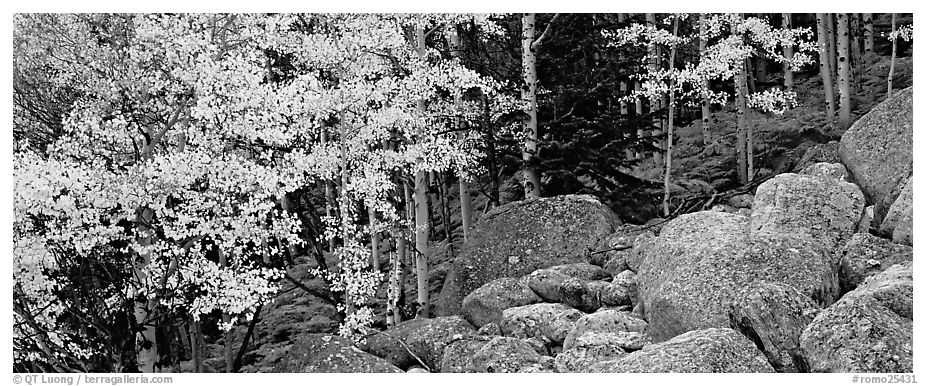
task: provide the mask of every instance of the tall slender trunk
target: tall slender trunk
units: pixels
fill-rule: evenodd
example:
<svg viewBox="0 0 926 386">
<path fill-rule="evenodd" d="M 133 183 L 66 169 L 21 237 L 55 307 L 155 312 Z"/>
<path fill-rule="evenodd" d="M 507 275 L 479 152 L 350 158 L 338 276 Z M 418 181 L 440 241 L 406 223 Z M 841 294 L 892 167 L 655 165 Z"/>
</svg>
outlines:
<svg viewBox="0 0 926 386">
<path fill-rule="evenodd" d="M 850 82 L 849 43 L 849 22 L 847 13 L 839 13 L 837 16 L 837 37 L 838 67 L 839 97 L 839 125 L 843 128 L 847 128 L 851 122 Z"/>
<path fill-rule="evenodd" d="M 712 132 L 711 119 L 711 110 L 708 91 L 710 90 L 710 82 L 708 78 L 704 77 L 701 85 L 703 92 L 702 91 L 701 111 L 702 115 L 701 120 L 703 144 L 705 153 L 709 155 L 713 153 L 713 149 L 714 140 Z M 707 19 L 704 13 L 699 14 L 699 52 L 702 56 L 706 50 L 707 42 Z"/>
<path fill-rule="evenodd" d="M 888 76 L 887 99 L 892 99 L 892 91 L 893 77 L 896 59 L 897 45 L 897 37 L 895 36 L 892 40 L 892 50 L 890 63 L 890 67 Z M 896 32 L 896 13 L 891 13 L 891 36 Z"/>
<path fill-rule="evenodd" d="M 326 216 L 330 218 L 334 216 L 333 210 L 335 199 L 333 185 L 332 181 L 327 180 L 323 181 L 325 194 L 325 208 Z M 323 146 L 329 141 L 328 135 L 329 136 L 327 128 L 323 127 L 321 129 L 321 142 Z M 332 238 L 328 240 L 329 252 L 333 252 L 335 249 L 335 240 Z"/>
<path fill-rule="evenodd" d="M 415 255 L 418 296 L 420 307 L 418 317 L 430 318 L 429 280 L 428 257 L 429 257 L 428 244 L 430 230 L 428 225 L 429 215 L 429 208 L 427 194 L 427 172 L 423 170 L 415 171 L 414 188 L 415 214 Z M 416 51 L 419 58 L 424 59 L 426 56 L 425 35 L 423 27 L 419 25 L 416 29 Z M 418 99 L 417 104 L 417 109 L 423 116 L 426 111 L 425 99 Z M 424 133 L 419 128 L 419 136 Z"/>
<path fill-rule="evenodd" d="M 375 212 L 372 208 L 368 208 L 368 215 L 371 237 L 371 259 L 372 267 L 376 273 L 381 271 L 380 260 L 380 234 L 375 229 L 378 225 Z"/>
<path fill-rule="evenodd" d="M 817 13 L 817 24 L 820 65 L 820 74 L 823 84 L 824 92 L 826 103 L 826 111 L 827 119 L 830 123 L 835 120 L 835 105 L 832 75 L 830 71 L 831 66 L 829 62 L 829 42 L 828 31 L 826 25 L 827 14 L 823 13 Z"/>
<path fill-rule="evenodd" d="M 452 222 L 450 210 L 450 200 L 449 193 L 451 189 L 450 179 L 448 173 L 442 173 L 434 172 L 435 182 L 438 188 L 438 202 L 440 206 L 442 226 L 444 230 L 446 242 L 451 256 L 455 255 L 453 242 L 454 242 L 452 227 Z"/>
<path fill-rule="evenodd" d="M 863 13 L 864 42 L 864 50 L 865 54 L 872 53 L 874 46 L 874 37 L 873 14 L 871 13 Z"/>
<path fill-rule="evenodd" d="M 667 141 L 666 154 L 666 159 L 664 179 L 663 213 L 666 218 L 670 215 L 669 201 L 670 197 L 670 184 L 672 165 L 672 157 L 674 129 L 675 95 L 673 88 L 674 86 L 670 80 L 669 88 L 668 105 Z M 670 52 L 670 56 L 668 64 L 668 69 L 670 73 L 674 70 L 674 62 L 677 50 L 676 46 L 672 45 Z M 679 22 L 678 18 L 674 18 L 673 37 L 678 35 Z"/>
<path fill-rule="evenodd" d="M 860 39 L 861 24 L 860 22 L 861 14 L 857 13 L 848 13 L 849 19 L 848 38 L 850 42 L 851 53 L 849 61 L 851 74 L 851 82 L 854 89 L 857 92 L 861 92 L 860 75 L 862 51 Z"/>
<path fill-rule="evenodd" d="M 624 130 L 623 137 L 627 144 L 624 150 L 624 156 L 626 160 L 631 160 L 635 158 L 634 150 L 629 145 L 632 140 L 633 132 Z M 620 112 L 621 118 L 625 120 L 625 123 L 629 115 L 629 107 L 627 102 L 620 100 Z M 628 84 L 625 80 L 620 83 L 620 94 L 621 98 L 628 96 Z"/>
<path fill-rule="evenodd" d="M 339 115 L 339 126 L 340 132 L 338 136 L 340 157 L 340 185 L 338 201 L 341 228 L 342 246 L 347 247 L 351 237 L 349 220 L 351 221 L 351 203 L 347 188 L 349 184 L 349 179 L 347 157 L 347 139 L 348 133 L 346 116 L 343 110 Z M 355 307 L 349 293 L 345 290 L 344 294 L 346 307 L 346 315 L 354 313 Z"/>
<path fill-rule="evenodd" d="M 754 60 L 755 64 L 755 79 L 756 79 L 755 83 L 761 84 L 765 84 L 768 80 L 767 73 L 767 63 L 765 59 L 757 56 Z"/>
<path fill-rule="evenodd" d="M 834 82 L 836 81 L 837 68 L 836 39 L 836 31 L 834 19 L 834 14 L 830 13 L 826 13 L 825 19 L 826 27 L 828 61 L 829 69 Z"/>
<path fill-rule="evenodd" d="M 486 147 L 487 170 L 489 177 L 489 190 L 487 208 L 489 203 L 496 207 L 500 205 L 500 192 L 501 178 L 498 165 L 496 147 L 496 139 L 494 130 L 491 127 L 491 106 L 490 106 L 488 97 L 483 91 L 480 98 L 482 106 L 482 112 L 480 121 L 482 137 Z"/>
<path fill-rule="evenodd" d="M 138 330 L 136 334 L 136 360 L 139 370 L 144 373 L 150 373 L 155 371 L 155 366 L 159 360 L 156 335 L 156 325 L 151 315 L 155 312 L 148 298 L 154 299 L 153 294 L 146 296 L 135 295 L 133 313 Z M 139 236 L 137 241 L 143 246 L 149 246 L 152 241 L 150 236 L 144 235 L 151 230 L 146 224 L 152 221 L 154 212 L 147 208 L 138 209 L 136 219 Z M 135 286 L 139 289 L 147 285 L 148 278 L 146 268 L 150 264 L 151 258 L 150 253 L 141 253 L 134 269 Z"/>
<path fill-rule="evenodd" d="M 461 175 L 458 182 L 460 195 L 461 217 L 464 238 L 464 242 L 468 240 L 472 223 L 472 201 L 469 182 Z M 462 90 L 454 90 L 454 105 L 457 112 L 454 121 L 454 127 L 458 132 L 457 139 L 461 141 L 464 139 L 462 118 L 460 117 L 462 106 Z M 459 58 L 461 47 L 460 38 L 455 26 L 451 31 L 449 39 L 451 48 L 451 56 L 455 58 Z"/>
<path fill-rule="evenodd" d="M 199 373 L 204 373 L 203 364 L 203 352 L 204 346 L 203 337 L 201 329 L 200 321 L 194 320 L 191 324 L 191 341 L 192 353 L 194 368 L 194 372 Z"/>
<path fill-rule="evenodd" d="M 223 336 L 224 346 L 225 372 L 230 373 L 234 372 L 234 354 L 233 329 L 224 330 Z M 228 261 L 225 254 L 217 244 L 219 264 L 222 269 L 226 269 L 229 265 Z M 221 317 L 223 324 L 227 326 L 231 320 L 231 316 L 227 313 L 222 312 Z"/>
<path fill-rule="evenodd" d="M 663 134 L 663 125 L 661 117 L 656 117 L 656 113 L 662 108 L 661 98 L 650 102 L 650 112 L 654 120 L 654 126 L 652 130 L 652 142 L 656 149 L 653 154 L 653 158 L 655 165 L 663 165 L 663 159 L 661 137 Z M 659 68 L 659 53 L 658 48 L 655 43 L 651 43 L 647 49 L 647 55 L 649 59 L 647 64 L 649 73 L 655 73 Z M 650 26 L 656 26 L 656 19 L 654 13 L 645 13 L 646 24 Z"/>
<path fill-rule="evenodd" d="M 404 288 L 405 276 L 406 243 L 405 228 L 401 226 L 394 226 L 392 231 L 395 242 L 395 251 L 392 255 L 392 262 L 390 279 L 387 297 L 387 326 L 391 326 L 398 323 L 402 322 L 399 300 L 401 297 L 401 293 Z"/>
<path fill-rule="evenodd" d="M 635 107 L 636 119 L 639 124 L 640 119 L 643 113 L 643 103 L 642 98 L 638 97 L 635 100 Z M 638 143 L 646 136 L 644 129 L 642 125 L 638 125 L 637 132 L 637 137 Z M 645 155 L 643 150 L 637 150 L 634 159 L 639 160 L 643 159 Z M 633 85 L 634 91 L 639 91 L 641 88 L 640 82 L 636 81 Z"/>
<path fill-rule="evenodd" d="M 784 78 L 784 90 L 789 91 L 793 89 L 794 83 L 793 71 L 790 62 L 793 56 L 793 46 L 790 44 L 784 44 L 783 51 L 786 60 L 783 64 Z M 782 28 L 786 30 L 791 30 L 791 13 L 782 13 Z"/>
<path fill-rule="evenodd" d="M 735 78 L 736 97 L 737 139 L 737 172 L 740 184 L 745 184 L 749 182 L 747 143 L 748 138 L 747 125 L 746 96 L 748 92 L 745 60 L 739 64 L 737 74 Z"/>
<path fill-rule="evenodd" d="M 540 176 L 533 163 L 537 153 L 539 136 L 537 114 L 537 88 L 536 55 L 533 47 L 535 40 L 535 13 L 525 13 L 522 17 L 522 68 L 523 74 L 522 99 L 527 105 L 527 118 L 525 122 L 525 128 L 526 140 L 522 154 L 524 164 L 522 172 L 523 185 L 526 198 L 540 197 Z"/>
</svg>

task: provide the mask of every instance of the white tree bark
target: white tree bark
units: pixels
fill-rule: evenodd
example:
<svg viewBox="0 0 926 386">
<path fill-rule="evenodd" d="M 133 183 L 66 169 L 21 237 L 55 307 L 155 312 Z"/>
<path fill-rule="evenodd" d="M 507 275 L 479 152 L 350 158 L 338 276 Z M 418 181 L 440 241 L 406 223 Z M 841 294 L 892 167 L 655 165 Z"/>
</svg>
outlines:
<svg viewBox="0 0 926 386">
<path fill-rule="evenodd" d="M 865 54 L 873 52 L 874 42 L 873 13 L 863 13 L 864 44 L 864 50 Z"/>
<path fill-rule="evenodd" d="M 794 80 L 793 71 L 789 62 L 785 61 L 783 65 L 784 77 L 784 90 L 789 91 L 793 89 Z M 782 13 L 782 29 L 791 30 L 791 13 Z M 783 54 L 787 60 L 791 60 L 793 56 L 793 46 L 787 43 L 783 48 Z"/>
<path fill-rule="evenodd" d="M 522 154 L 522 158 L 525 163 L 522 173 L 524 192 L 527 198 L 540 196 L 540 180 L 539 173 L 532 164 L 537 153 L 537 144 L 539 137 L 537 115 L 537 87 L 536 56 L 534 48 L 535 38 L 535 13 L 525 13 L 522 17 L 522 71 L 524 83 L 522 90 L 522 98 L 527 105 L 527 118 L 525 125 L 526 140 Z"/>
<path fill-rule="evenodd" d="M 892 50 L 890 63 L 890 67 L 888 76 L 887 99 L 892 99 L 892 87 L 895 64 L 896 60 L 897 44 L 897 38 L 895 37 L 892 42 Z M 891 34 L 893 35 L 896 31 L 896 13 L 891 13 Z"/>
<path fill-rule="evenodd" d="M 668 112 L 666 158 L 664 177 L 663 213 L 666 218 L 671 214 L 669 206 L 670 194 L 670 185 L 672 166 L 673 138 L 674 132 L 675 94 L 673 90 L 673 85 L 670 80 L 669 88 L 668 105 Z M 674 70 L 674 61 L 676 56 L 677 48 L 674 44 L 670 51 L 670 57 L 668 65 L 670 72 Z M 673 36 L 678 36 L 679 21 L 677 17 L 674 21 Z"/>
<path fill-rule="evenodd" d="M 418 317 L 430 318 L 429 277 L 428 259 L 429 255 L 428 245 L 429 233 L 429 207 L 427 195 L 427 171 L 420 170 L 415 173 L 414 188 L 415 212 L 415 254 L 418 300 L 419 306 Z M 416 51 L 418 56 L 423 59 L 426 57 L 425 34 L 423 27 L 419 25 L 416 29 Z M 417 103 L 417 108 L 423 115 L 426 110 L 425 100 L 421 99 Z M 419 130 L 419 135 L 424 134 Z"/>
<path fill-rule="evenodd" d="M 847 128 L 851 122 L 850 79 L 850 74 L 849 51 L 850 47 L 849 36 L 849 14 L 840 12 L 837 16 L 837 39 L 839 96 L 839 125 L 843 128 Z"/>
<path fill-rule="evenodd" d="M 712 117 L 709 97 L 707 92 L 710 88 L 710 82 L 707 78 L 703 78 L 701 87 L 704 91 L 702 94 L 701 111 L 702 115 L 701 119 L 703 144 L 706 154 L 713 153 L 714 141 L 711 122 Z M 699 53 L 703 55 L 706 50 L 707 40 L 707 23 L 706 14 L 699 14 Z"/>
<path fill-rule="evenodd" d="M 831 122 L 835 120 L 835 103 L 832 76 L 830 70 L 831 66 L 829 62 L 829 43 L 828 30 L 826 26 L 826 22 L 827 14 L 823 13 L 817 13 L 817 23 L 820 66 L 820 74 L 823 84 L 826 103 L 826 110 L 827 120 Z"/>
<path fill-rule="evenodd" d="M 462 225 L 465 243 L 469 239 L 470 231 L 472 224 L 472 201 L 469 183 L 461 176 L 459 179 L 459 187 Z M 451 27 L 449 37 L 452 57 L 458 58 L 461 47 L 460 38 L 455 27 Z M 455 107 L 459 112 L 462 107 L 462 94 L 461 90 L 454 90 L 454 103 Z M 462 140 L 464 136 L 462 130 L 462 121 L 460 117 L 456 117 L 454 127 L 458 132 L 458 139 Z"/>
</svg>

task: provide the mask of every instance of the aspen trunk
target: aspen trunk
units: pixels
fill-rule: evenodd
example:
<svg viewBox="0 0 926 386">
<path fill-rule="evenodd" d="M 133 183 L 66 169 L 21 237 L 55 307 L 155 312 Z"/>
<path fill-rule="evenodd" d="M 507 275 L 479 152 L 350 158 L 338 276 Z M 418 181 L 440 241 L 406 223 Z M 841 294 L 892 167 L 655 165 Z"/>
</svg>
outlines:
<svg viewBox="0 0 926 386">
<path fill-rule="evenodd" d="M 333 185 L 331 181 L 326 180 L 323 181 L 325 194 L 325 208 L 326 216 L 330 218 L 334 216 L 333 209 L 334 203 L 335 201 Z M 321 143 L 324 145 L 329 141 L 327 128 L 321 128 Z M 335 241 L 333 238 L 328 240 L 329 252 L 334 252 L 335 248 Z"/>
<path fill-rule="evenodd" d="M 835 105 L 832 75 L 830 71 L 829 54 L 829 39 L 826 26 L 826 22 L 827 14 L 823 13 L 817 13 L 817 20 L 818 38 L 820 65 L 820 74 L 823 84 L 826 103 L 826 110 L 827 120 L 831 122 L 835 120 Z"/>
<path fill-rule="evenodd" d="M 233 335 L 233 329 L 228 329 L 223 332 L 224 347 L 225 371 L 226 373 L 230 373 L 234 372 L 234 358 Z M 220 246 L 216 245 L 218 249 L 218 254 L 219 264 L 222 269 L 226 269 L 229 264 L 225 255 Z M 231 316 L 227 313 L 222 313 L 221 320 L 226 327 L 231 321 Z"/>
<path fill-rule="evenodd" d="M 538 131 L 537 110 L 537 87 L 536 56 L 533 46 L 535 39 L 535 13 L 525 13 L 522 17 L 522 67 L 524 84 L 522 88 L 522 98 L 528 107 L 526 112 L 528 117 L 525 123 L 526 142 L 522 154 L 524 165 L 522 172 L 523 183 L 525 198 L 540 197 L 540 182 L 539 173 L 533 164 L 537 152 L 539 135 Z"/>
<path fill-rule="evenodd" d="M 635 100 L 635 111 L 638 121 L 643 112 L 643 102 L 641 98 L 637 97 Z M 637 133 L 637 140 L 640 141 L 645 137 L 645 132 L 642 126 L 638 126 Z M 644 158 L 645 155 L 643 150 L 636 150 L 634 159 L 639 160 Z M 635 91 L 639 91 L 641 88 L 640 82 L 634 82 L 633 87 Z"/>
<path fill-rule="evenodd" d="M 895 65 L 897 48 L 897 36 L 892 41 L 892 49 L 889 72 L 888 76 L 887 99 L 892 99 L 892 84 Z M 896 13 L 892 13 L 891 18 L 891 36 L 896 32 Z"/>
<path fill-rule="evenodd" d="M 861 85 L 859 81 L 860 77 L 860 66 L 862 54 L 862 50 L 860 40 L 861 23 L 860 22 L 861 14 L 857 13 L 850 13 L 848 14 L 850 21 L 848 31 L 848 38 L 850 42 L 851 53 L 849 58 L 849 62 L 851 74 L 851 82 L 854 90 L 858 92 L 861 91 Z"/>
<path fill-rule="evenodd" d="M 851 122 L 850 89 L 849 37 L 849 25 L 848 14 L 840 12 L 837 16 L 837 33 L 838 71 L 839 93 L 839 125 L 843 128 L 847 128 Z"/>
<path fill-rule="evenodd" d="M 793 56 L 793 46 L 790 44 L 784 44 L 783 51 L 784 55 L 787 60 L 783 63 L 784 79 L 784 90 L 789 91 L 793 89 L 794 80 L 792 68 L 790 62 Z M 786 30 L 791 30 L 791 13 L 782 13 L 782 28 Z"/>
<path fill-rule="evenodd" d="M 836 31 L 834 19 L 834 15 L 831 13 L 826 13 L 825 16 L 826 27 L 828 61 L 830 73 L 835 84 L 836 81 L 837 68 L 836 39 Z"/>
<path fill-rule="evenodd" d="M 749 180 L 747 153 L 747 145 L 748 135 L 747 131 L 746 102 L 746 95 L 748 94 L 745 61 L 739 64 L 737 74 L 735 78 L 736 96 L 737 138 L 737 172 L 740 184 L 747 184 Z"/>
<path fill-rule="evenodd" d="M 375 212 L 372 208 L 368 208 L 368 214 L 371 238 L 371 258 L 372 268 L 377 272 L 381 271 L 380 260 L 380 235 L 375 229 L 377 222 Z"/>
<path fill-rule="evenodd" d="M 664 178 L 664 186 L 663 209 L 664 216 L 668 218 L 670 214 L 669 202 L 670 196 L 670 184 L 672 165 L 673 137 L 674 133 L 675 94 L 673 90 L 673 85 L 670 80 L 668 102 L 667 136 L 666 159 Z M 677 48 L 673 45 L 670 51 L 670 57 L 668 65 L 670 72 L 674 70 L 674 61 L 676 56 Z M 678 36 L 679 21 L 677 17 L 674 21 L 673 36 Z"/>
<path fill-rule="evenodd" d="M 136 361 L 140 372 L 150 373 L 155 371 L 155 366 L 159 359 L 157 348 L 156 326 L 150 318 L 155 309 L 148 306 L 152 303 L 148 300 L 155 295 L 149 293 L 146 298 L 135 294 L 133 315 L 140 330 L 136 333 Z M 141 253 L 139 261 L 135 264 L 134 274 L 136 287 L 140 288 L 147 285 L 148 277 L 145 269 L 150 263 L 150 253 Z M 145 225 L 153 220 L 153 211 L 145 208 L 139 210 L 136 218 L 140 235 L 147 233 L 151 230 Z M 138 241 L 143 247 L 151 244 L 151 236 L 140 236 Z"/>
<path fill-rule="evenodd" d="M 767 83 L 768 79 L 767 74 L 767 62 L 763 58 L 757 57 L 755 59 L 755 73 L 756 83 L 762 84 Z"/>
<path fill-rule="evenodd" d="M 871 13 L 863 13 L 864 45 L 864 50 L 865 54 L 872 53 L 874 46 L 874 37 L 873 14 Z"/>
<path fill-rule="evenodd" d="M 707 154 L 711 154 L 712 150 L 708 149 L 713 146 L 714 139 L 713 139 L 711 123 L 711 111 L 708 91 L 710 88 L 710 82 L 706 77 L 702 79 L 701 87 L 704 90 L 702 94 L 701 108 L 702 118 L 701 116 L 703 144 Z M 699 51 L 702 55 L 706 51 L 707 39 L 707 25 L 706 14 L 699 14 Z"/>
<path fill-rule="evenodd" d="M 415 172 L 414 189 L 415 213 L 415 255 L 417 282 L 418 302 L 420 306 L 418 317 L 430 318 L 429 279 L 428 259 L 429 255 L 428 247 L 429 233 L 428 221 L 429 217 L 429 207 L 427 193 L 427 171 L 419 170 Z M 426 57 L 425 36 L 423 27 L 419 25 L 416 29 L 417 54 L 422 60 Z M 421 99 L 417 101 L 417 107 L 420 113 L 424 114 L 426 109 L 425 100 Z M 419 130 L 419 135 L 424 134 Z"/>
<path fill-rule="evenodd" d="M 500 206 L 500 196 L 501 176 L 496 154 L 496 138 L 493 130 L 490 130 L 491 116 L 491 107 L 489 104 L 488 96 L 483 92 L 481 97 L 483 108 L 481 122 L 485 140 L 488 163 L 488 171 L 490 179 L 489 190 L 490 188 L 490 196 L 487 203 L 486 208 L 488 208 L 490 203 L 495 207 Z"/>
<path fill-rule="evenodd" d="M 464 243 L 468 240 L 472 223 L 472 199 L 468 181 L 461 175 L 458 182 L 460 195 L 461 217 L 464 239 Z M 462 108 L 462 94 L 461 90 L 454 90 L 454 105 L 457 111 L 457 115 L 455 118 L 454 128 L 458 130 L 458 140 L 463 140 L 464 136 L 462 130 L 462 120 L 459 115 Z M 451 56 L 458 59 L 461 46 L 460 39 L 456 28 L 451 28 L 450 38 Z"/>
<path fill-rule="evenodd" d="M 660 138 L 663 134 L 662 119 L 656 117 L 652 131 L 652 143 L 657 149 L 653 154 L 653 160 L 656 165 L 663 165 L 662 144 Z M 655 73 L 659 68 L 659 54 L 657 46 L 654 43 L 649 45 L 647 49 L 648 63 L 648 69 L 650 73 Z M 662 108 L 661 98 L 650 102 L 650 112 L 655 118 L 655 113 Z M 656 26 L 656 19 L 654 13 L 645 13 L 646 25 Z"/>
<path fill-rule="evenodd" d="M 203 347 L 204 349 L 203 338 L 200 323 L 197 319 L 191 323 L 191 340 L 192 354 L 194 366 L 194 372 L 199 373 L 203 373 Z"/>
<path fill-rule="evenodd" d="M 635 158 L 635 153 L 629 145 L 631 142 L 634 134 L 630 131 L 624 131 L 623 136 L 626 140 L 627 146 L 624 150 L 624 156 L 626 160 L 631 160 Z M 629 112 L 629 107 L 627 102 L 622 100 L 618 103 L 620 103 L 620 113 L 622 118 L 627 119 Z M 623 81 L 620 84 L 620 94 L 622 98 L 628 95 L 628 86 L 627 82 Z"/>
</svg>

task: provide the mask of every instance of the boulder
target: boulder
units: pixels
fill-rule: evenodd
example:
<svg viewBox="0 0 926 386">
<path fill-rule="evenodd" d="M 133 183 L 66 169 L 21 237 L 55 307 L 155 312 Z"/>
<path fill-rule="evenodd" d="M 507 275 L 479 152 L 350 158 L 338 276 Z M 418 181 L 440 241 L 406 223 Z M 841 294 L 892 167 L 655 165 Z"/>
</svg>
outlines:
<svg viewBox="0 0 926 386">
<path fill-rule="evenodd" d="M 537 295 L 545 301 L 555 303 L 563 303 L 586 312 L 592 312 L 603 306 L 617 306 L 630 304 L 630 289 L 621 285 L 598 280 L 587 280 L 567 275 L 568 271 L 550 268 L 538 270 L 530 274 L 527 279 L 528 285 Z M 605 275 L 584 276 L 587 277 L 598 277 L 610 280 L 610 275 Z"/>
<path fill-rule="evenodd" d="M 613 233 L 615 227 L 621 223 L 614 212 L 594 197 L 586 195 L 568 195 L 546 198 L 527 199 L 497 207 L 479 219 L 461 253 L 453 262 L 436 303 L 437 315 L 450 315 L 459 314 L 465 296 L 490 281 L 504 277 L 520 277 L 539 269 L 569 263 L 588 261 L 588 254 L 606 238 Z"/>
<path fill-rule="evenodd" d="M 286 356 L 282 357 L 279 366 L 274 368 L 274 372 L 298 373 L 399 373 L 403 371 L 385 360 L 364 352 L 356 347 L 347 339 L 337 336 L 325 334 L 305 334 L 293 343 Z"/>
<path fill-rule="evenodd" d="M 638 303 L 638 281 L 637 274 L 630 270 L 625 270 L 614 276 L 612 284 L 619 285 L 625 287 L 628 291 L 629 296 L 631 300 L 632 304 Z"/>
<path fill-rule="evenodd" d="M 913 177 L 911 175 L 904 184 L 897 198 L 892 204 L 883 219 L 880 226 L 880 232 L 885 235 L 890 236 L 894 242 L 912 246 L 913 200 Z"/>
<path fill-rule="evenodd" d="M 890 99 L 879 104 L 855 122 L 841 138 L 839 148 L 839 157 L 846 166 L 855 181 L 861 188 L 869 202 L 876 205 L 874 222 L 877 226 L 901 190 L 903 182 L 909 177 L 913 169 L 913 91 L 911 87 L 900 91 Z"/>
<path fill-rule="evenodd" d="M 752 238 L 764 235 L 787 235 L 808 236 L 822 243 L 821 248 L 835 249 L 853 234 L 864 209 L 864 196 L 857 186 L 848 182 L 812 176 L 787 173 L 776 176 L 762 184 L 757 189 L 749 230 Z"/>
<path fill-rule="evenodd" d="M 500 327 L 502 335 L 520 338 L 541 337 L 556 345 L 561 345 L 567 335 L 573 328 L 578 320 L 585 314 L 564 304 L 544 303 L 511 308 L 504 311 Z"/>
<path fill-rule="evenodd" d="M 820 310 L 813 301 L 793 287 L 779 283 L 758 282 L 743 289 L 731 306 L 729 315 L 731 327 L 740 332 L 755 343 L 759 350 L 763 352 L 772 366 L 777 372 L 806 372 L 807 368 L 800 349 L 800 334 Z"/>
<path fill-rule="evenodd" d="M 421 364 L 411 354 L 413 353 L 423 361 L 425 365 L 433 371 L 439 371 L 444 349 L 454 341 L 475 336 L 476 331 L 472 325 L 459 316 L 429 318 L 422 318 L 405 321 L 394 326 L 381 333 L 371 335 L 362 340 L 359 345 L 362 350 L 385 359 L 399 367 L 405 369 L 411 366 Z"/>
<path fill-rule="evenodd" d="M 599 332 L 589 331 L 578 337 L 572 347 L 556 356 L 555 361 L 556 368 L 560 372 L 587 372 L 590 365 L 599 362 L 619 358 L 627 353 L 639 350 L 652 342 L 645 335 L 637 332 Z"/>
<path fill-rule="evenodd" d="M 708 211 L 682 215 L 666 225 L 659 237 L 639 251 L 644 256 L 638 271 L 639 297 L 649 325 L 647 332 L 657 343 L 690 330 L 729 326 L 728 311 L 732 301 L 742 288 L 761 280 L 789 284 L 822 306 L 836 301 L 839 291 L 833 244 L 853 233 L 855 223 L 849 218 L 857 216 L 861 203 L 860 194 L 844 206 L 838 198 L 832 204 L 813 197 L 801 197 L 782 188 L 780 194 L 773 193 L 787 183 L 776 178 L 766 182 L 776 188 L 770 189 L 763 184 L 758 190 L 751 218 L 722 212 Z M 792 175 L 785 178 L 798 180 L 798 186 L 809 185 L 830 193 L 836 181 L 825 183 L 818 177 Z M 856 215 L 842 213 L 835 209 L 843 206 L 849 211 L 856 211 Z M 811 218 L 813 213 L 831 220 L 827 222 Z M 814 195 L 818 191 L 801 189 L 805 194 Z M 809 200 L 819 206 L 806 205 Z M 849 186 L 844 186 L 846 192 L 852 192 Z"/>
<path fill-rule="evenodd" d="M 839 269 L 840 286 L 843 293 L 853 290 L 867 278 L 877 274 L 896 264 L 912 261 L 913 257 L 913 248 L 907 245 L 897 244 L 885 239 L 866 233 L 856 233 L 840 250 L 838 254 L 840 258 Z"/>
<path fill-rule="evenodd" d="M 736 331 L 726 328 L 713 328 L 688 332 L 662 343 L 648 345 L 637 351 L 616 359 L 596 363 L 589 367 L 589 372 L 623 372 L 646 373 L 660 372 L 667 373 L 723 373 L 770 372 L 774 371 L 764 356 L 751 341 Z"/>
<path fill-rule="evenodd" d="M 521 278 L 502 278 L 494 280 L 480 287 L 465 297 L 462 304 L 462 316 L 474 326 L 479 328 L 489 323 L 497 323 L 501 321 L 502 311 L 509 308 L 538 303 L 542 301 L 530 288 L 527 283 L 527 277 Z"/>
<path fill-rule="evenodd" d="M 530 344 L 519 339 L 508 337 L 495 337 L 488 341 L 470 340 L 463 340 L 457 341 L 450 345 L 444 353 L 441 367 L 443 372 L 466 373 L 502 373 L 535 372 L 550 368 L 552 364 L 542 356 L 538 354 Z"/>
<path fill-rule="evenodd" d="M 816 163 L 801 170 L 799 174 L 828 178 L 844 181 L 848 180 L 848 172 L 844 165 L 840 163 Z"/>
<path fill-rule="evenodd" d="M 616 340 L 620 339 L 616 334 L 591 332 L 585 334 L 578 338 L 573 346 L 569 349 L 564 351 L 555 357 L 555 364 L 557 371 L 562 373 L 575 372 L 583 372 L 587 371 L 590 365 L 606 360 L 615 359 L 620 357 L 626 355 L 626 351 L 617 344 Z M 635 333 L 640 336 L 643 334 Z"/>
<path fill-rule="evenodd" d="M 913 371 L 913 285 L 912 262 L 906 262 L 892 267 L 867 279 L 859 287 L 843 296 L 839 301 L 822 311 L 802 333 L 800 343 L 810 370 L 814 372 L 850 372 L 909 373 Z"/>
<path fill-rule="evenodd" d="M 566 336 L 563 342 L 563 349 L 568 350 L 573 347 L 579 337 L 589 332 L 606 333 L 634 332 L 643 333 L 648 323 L 630 312 L 611 309 L 602 309 L 594 313 L 585 315 L 578 319 L 573 327 Z"/>
<path fill-rule="evenodd" d="M 443 354 L 441 362 L 441 370 L 445 373 L 457 373 L 476 372 L 476 364 L 474 358 L 477 352 L 486 344 L 487 340 L 466 339 L 462 340 L 456 340 L 446 347 Z"/>
</svg>

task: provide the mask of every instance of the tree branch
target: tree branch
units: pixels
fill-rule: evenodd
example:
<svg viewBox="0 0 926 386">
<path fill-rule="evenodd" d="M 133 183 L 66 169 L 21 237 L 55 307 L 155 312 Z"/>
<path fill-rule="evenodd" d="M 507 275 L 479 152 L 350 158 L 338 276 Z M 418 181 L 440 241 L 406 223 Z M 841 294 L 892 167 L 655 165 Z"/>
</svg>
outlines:
<svg viewBox="0 0 926 386">
<path fill-rule="evenodd" d="M 535 40 L 531 45 L 531 50 L 536 50 L 544 43 L 546 38 L 548 37 L 551 30 L 556 21 L 558 20 L 561 14 L 557 12 L 547 25 L 540 37 Z"/>
</svg>

